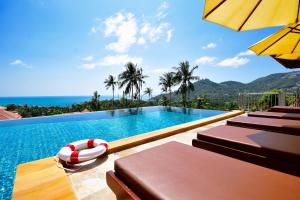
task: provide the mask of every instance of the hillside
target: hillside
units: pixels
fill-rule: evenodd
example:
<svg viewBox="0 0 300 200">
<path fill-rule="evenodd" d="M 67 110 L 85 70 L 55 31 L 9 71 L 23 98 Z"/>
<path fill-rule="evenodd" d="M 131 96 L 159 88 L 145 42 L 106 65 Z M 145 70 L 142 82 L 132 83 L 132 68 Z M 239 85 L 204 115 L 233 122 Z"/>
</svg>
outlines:
<svg viewBox="0 0 300 200">
<path fill-rule="evenodd" d="M 300 86 L 300 71 L 295 71 L 293 72 L 272 74 L 264 77 L 259 78 L 249 83 L 244 83 L 233 81 L 229 81 L 218 83 L 216 83 L 208 79 L 203 79 L 198 81 L 194 83 L 195 91 L 191 93 L 191 98 L 195 98 L 199 95 L 207 95 L 211 98 L 221 98 L 230 99 L 237 96 L 238 93 L 247 92 L 262 92 L 269 91 L 275 89 L 293 90 Z M 173 98 L 177 96 L 175 93 L 172 93 Z M 160 94 L 158 96 L 153 98 L 160 98 Z"/>
</svg>

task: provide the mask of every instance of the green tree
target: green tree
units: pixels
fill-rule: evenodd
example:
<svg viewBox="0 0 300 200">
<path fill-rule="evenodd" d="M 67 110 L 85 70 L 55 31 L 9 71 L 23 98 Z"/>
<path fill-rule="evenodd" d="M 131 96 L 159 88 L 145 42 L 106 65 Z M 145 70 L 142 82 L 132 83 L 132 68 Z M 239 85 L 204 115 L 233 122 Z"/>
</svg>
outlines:
<svg viewBox="0 0 300 200">
<path fill-rule="evenodd" d="M 261 96 L 261 97 L 258 101 L 258 107 L 262 109 L 260 110 L 267 110 L 271 107 L 277 105 L 279 100 L 278 98 L 278 94 L 282 92 L 283 91 L 275 89 L 268 92 L 267 92 Z"/>
<path fill-rule="evenodd" d="M 159 101 L 161 101 L 159 103 L 164 106 L 167 106 L 169 104 L 168 100 L 166 96 L 162 95 Z"/>
<path fill-rule="evenodd" d="M 149 102 L 152 95 L 152 91 L 153 92 L 152 88 L 148 87 L 147 87 L 144 92 L 145 95 L 148 95 L 148 100 Z"/>
<path fill-rule="evenodd" d="M 207 95 L 199 95 L 195 100 L 196 108 L 201 109 L 207 108 L 209 105 L 209 101 L 207 97 Z"/>
<path fill-rule="evenodd" d="M 232 101 L 228 102 L 225 102 L 224 105 L 224 109 L 227 110 L 233 110 L 238 109 L 238 104 L 236 102 Z"/>
<path fill-rule="evenodd" d="M 13 111 L 17 110 L 18 106 L 15 104 L 10 104 L 6 106 L 6 110 L 9 111 Z"/>
<path fill-rule="evenodd" d="M 148 77 L 148 76 L 143 74 L 143 70 L 142 68 L 138 68 L 137 71 L 137 82 L 136 89 L 138 94 L 139 102 L 141 99 L 141 93 L 143 85 L 144 83 L 145 85 L 145 83 L 144 79 Z"/>
<path fill-rule="evenodd" d="M 93 94 L 93 96 L 91 102 L 91 106 L 92 110 L 99 110 L 100 108 L 100 96 L 96 90 Z"/>
<path fill-rule="evenodd" d="M 194 91 L 194 86 L 192 81 L 200 80 L 199 79 L 199 77 L 193 75 L 194 71 L 199 67 L 197 66 L 195 66 L 190 69 L 190 65 L 188 61 L 184 61 L 184 62 L 179 63 L 179 66 L 173 68 L 176 70 L 175 77 L 175 83 L 180 86 L 179 87 L 177 93 L 179 93 L 183 96 L 182 97 L 183 106 L 186 107 L 189 97 L 190 91 Z"/>
<path fill-rule="evenodd" d="M 175 82 L 174 76 L 174 72 L 169 72 L 167 73 L 166 73 L 159 77 L 159 84 L 162 88 L 162 91 L 165 92 L 169 92 L 169 102 L 171 106 L 171 99 L 172 87 L 174 86 Z"/>
<path fill-rule="evenodd" d="M 111 75 L 109 75 L 107 79 L 104 81 L 106 89 L 109 89 L 110 87 L 112 88 L 112 92 L 113 96 L 112 102 L 113 108 L 114 106 L 114 97 L 115 85 L 118 83 L 115 77 Z"/>
<path fill-rule="evenodd" d="M 138 86 L 138 81 L 137 77 L 138 73 L 137 65 L 133 64 L 132 62 L 128 62 L 125 66 L 125 70 L 120 74 L 119 75 L 119 88 L 121 88 L 125 87 L 124 93 L 126 94 L 124 95 L 131 94 L 131 98 L 133 101 L 134 95 L 134 88 L 137 88 Z"/>
</svg>

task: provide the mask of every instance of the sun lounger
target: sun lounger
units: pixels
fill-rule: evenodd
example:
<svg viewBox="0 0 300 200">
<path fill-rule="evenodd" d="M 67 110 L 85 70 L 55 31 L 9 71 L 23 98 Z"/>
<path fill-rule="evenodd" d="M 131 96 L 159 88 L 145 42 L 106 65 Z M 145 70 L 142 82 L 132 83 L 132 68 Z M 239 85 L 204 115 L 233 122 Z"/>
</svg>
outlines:
<svg viewBox="0 0 300 200">
<path fill-rule="evenodd" d="M 194 200 L 198 199 L 215 200 L 220 199 L 224 200 L 241 199 L 245 200 L 260 199 L 288 199 L 293 200 L 300 199 L 300 178 L 239 160 L 212 152 L 175 142 L 171 142 L 116 160 L 114 166 L 115 172 L 111 171 L 107 172 L 107 183 L 117 196 L 118 199 L 147 199 L 155 200 L 159 199 L 172 200 L 180 200 L 185 199 Z"/>
<path fill-rule="evenodd" d="M 296 107 L 284 106 L 273 106 L 275 107 L 271 107 L 270 110 L 272 112 L 278 112 L 293 113 L 300 113 L 300 107 Z"/>
<path fill-rule="evenodd" d="M 283 160 L 300 164 L 300 137 L 298 136 L 279 133 L 255 129 L 251 129 L 232 126 L 223 125 L 204 131 L 197 133 L 197 139 L 221 145 L 259 155 L 270 157 L 281 160 Z"/>
<path fill-rule="evenodd" d="M 196 139 L 193 140 L 193 146 L 203 148 L 240 159 L 269 167 L 292 174 L 296 174 L 300 175 L 300 137 L 292 135 L 284 134 L 261 130 L 244 128 L 232 126 L 226 126 L 222 125 L 205 131 L 199 132 Z M 231 155 L 232 151 L 236 154 Z"/>
<path fill-rule="evenodd" d="M 240 116 L 226 121 L 228 125 L 243 127 L 252 128 L 270 131 L 285 133 L 285 134 L 300 135 L 300 122 L 295 120 L 281 119 L 264 118 L 260 117 L 248 117 Z"/>
<path fill-rule="evenodd" d="M 292 113 L 276 112 L 262 112 L 258 111 L 256 112 L 252 112 L 248 113 L 248 116 L 251 117 L 257 117 L 274 118 L 282 119 L 299 120 L 300 122 L 300 114 L 296 113 Z"/>
</svg>

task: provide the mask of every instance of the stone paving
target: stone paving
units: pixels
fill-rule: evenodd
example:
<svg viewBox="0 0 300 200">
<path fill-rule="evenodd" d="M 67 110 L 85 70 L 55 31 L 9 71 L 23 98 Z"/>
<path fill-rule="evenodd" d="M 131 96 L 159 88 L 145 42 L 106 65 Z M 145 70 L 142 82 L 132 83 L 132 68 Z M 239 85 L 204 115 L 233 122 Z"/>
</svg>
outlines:
<svg viewBox="0 0 300 200">
<path fill-rule="evenodd" d="M 72 173 L 68 172 L 68 176 L 71 181 L 72 186 L 78 199 L 83 200 L 114 200 L 116 199 L 114 194 L 106 184 L 105 176 L 107 171 L 113 170 L 114 166 L 114 161 L 119 158 L 153 147 L 162 144 L 166 143 L 170 141 L 175 141 L 190 145 L 192 144 L 192 139 L 196 138 L 197 132 L 206 130 L 213 127 L 220 125 L 225 124 L 225 120 L 218 122 L 201 127 L 185 132 L 181 133 L 162 139 L 151 142 L 131 148 L 126 150 L 111 154 L 107 157 L 102 159 L 98 159 L 85 164 L 84 166 L 76 166 L 78 170 Z"/>
</svg>

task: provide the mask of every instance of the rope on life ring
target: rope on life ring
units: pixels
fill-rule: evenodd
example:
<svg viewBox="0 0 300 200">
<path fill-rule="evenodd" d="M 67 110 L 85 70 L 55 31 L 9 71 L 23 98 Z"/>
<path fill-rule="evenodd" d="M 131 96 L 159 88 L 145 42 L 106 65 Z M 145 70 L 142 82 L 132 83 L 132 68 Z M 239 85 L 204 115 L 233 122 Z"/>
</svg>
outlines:
<svg viewBox="0 0 300 200">
<path fill-rule="evenodd" d="M 63 169 L 67 171 L 75 172 L 81 169 L 83 166 L 77 167 L 79 168 L 73 169 L 66 168 L 59 162 L 61 161 L 65 162 L 66 167 L 67 166 L 75 166 L 72 164 L 76 164 L 82 162 L 83 162 L 94 159 L 107 153 L 108 149 L 108 144 L 106 141 L 98 139 L 87 139 L 85 140 L 81 140 L 68 144 L 60 150 L 54 158 L 55 162 L 56 160 L 57 167 Z"/>
</svg>

